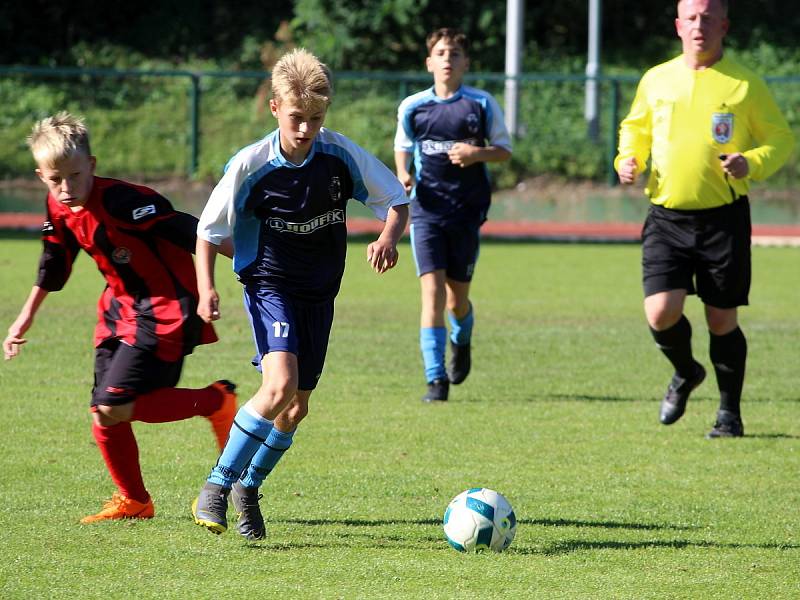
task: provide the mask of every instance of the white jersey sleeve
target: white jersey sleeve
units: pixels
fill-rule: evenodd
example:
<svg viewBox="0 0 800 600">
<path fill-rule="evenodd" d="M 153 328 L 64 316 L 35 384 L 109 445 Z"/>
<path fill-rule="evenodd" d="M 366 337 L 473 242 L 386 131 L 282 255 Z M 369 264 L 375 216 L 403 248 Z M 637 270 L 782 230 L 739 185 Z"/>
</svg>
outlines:
<svg viewBox="0 0 800 600">
<path fill-rule="evenodd" d="M 237 200 L 241 201 L 243 192 L 245 192 L 252 175 L 274 154 L 273 134 L 241 150 L 231 158 L 225 168 L 225 173 L 214 189 L 199 219 L 197 233 L 198 237 L 216 245 L 220 244 L 224 239 L 233 237 L 237 212 Z"/>
<path fill-rule="evenodd" d="M 245 175 L 241 163 L 232 162 L 229 167 L 210 195 L 209 199 L 200 216 L 197 231 L 197 237 L 218 246 L 225 238 L 231 238 L 236 217 L 235 210 L 235 201 L 236 193 Z"/>
<path fill-rule="evenodd" d="M 408 124 L 407 119 L 411 103 L 411 96 L 402 102 L 398 108 L 397 119 L 397 127 L 394 142 L 394 150 L 403 152 L 412 153 L 414 148 L 414 142 L 411 137 L 411 133 L 408 129 Z"/>
<path fill-rule="evenodd" d="M 488 136 L 488 143 L 493 146 L 503 148 L 512 152 L 512 145 L 511 138 L 505 123 L 502 110 L 496 100 L 492 95 L 487 94 L 487 98 L 491 116 L 489 125 Z"/>
</svg>

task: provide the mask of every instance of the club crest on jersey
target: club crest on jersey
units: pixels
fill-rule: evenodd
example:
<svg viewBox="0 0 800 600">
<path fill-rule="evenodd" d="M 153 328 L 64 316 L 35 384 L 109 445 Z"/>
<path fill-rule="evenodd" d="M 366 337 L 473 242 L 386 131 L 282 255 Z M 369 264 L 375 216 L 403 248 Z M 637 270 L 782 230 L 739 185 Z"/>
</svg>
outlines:
<svg viewBox="0 0 800 600">
<path fill-rule="evenodd" d="M 130 263 L 132 253 L 128 248 L 124 247 L 118 247 L 113 250 L 112 255 L 112 259 L 114 263 L 119 264 L 126 264 Z"/>
<path fill-rule="evenodd" d="M 730 142 L 732 138 L 734 122 L 734 117 L 733 113 L 718 113 L 712 113 L 712 136 L 715 142 L 722 144 L 725 144 Z"/>
<path fill-rule="evenodd" d="M 334 203 L 340 202 L 342 194 L 342 189 L 340 177 L 335 176 L 330 179 L 328 188 L 331 199 Z"/>
<path fill-rule="evenodd" d="M 148 215 L 156 214 L 156 208 L 154 204 L 136 208 L 132 212 L 132 216 L 133 220 L 138 220 Z"/>
<path fill-rule="evenodd" d="M 469 133 L 473 135 L 477 134 L 479 127 L 479 121 L 478 116 L 474 113 L 469 113 L 466 118 L 466 123 Z"/>
</svg>

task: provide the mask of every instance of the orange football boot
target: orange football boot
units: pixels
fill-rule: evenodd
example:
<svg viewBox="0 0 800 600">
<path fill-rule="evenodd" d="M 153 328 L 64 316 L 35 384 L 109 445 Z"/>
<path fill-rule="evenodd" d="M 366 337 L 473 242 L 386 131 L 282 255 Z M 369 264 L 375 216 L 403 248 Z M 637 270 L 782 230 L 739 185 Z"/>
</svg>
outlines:
<svg viewBox="0 0 800 600">
<path fill-rule="evenodd" d="M 150 498 L 144 503 L 126 497 L 117 492 L 114 492 L 111 499 L 104 504 L 103 508 L 99 513 L 87 516 L 81 519 L 80 523 L 87 524 L 107 520 L 132 519 L 142 519 L 153 518 L 155 513 L 153 502 Z"/>
<path fill-rule="evenodd" d="M 236 385 L 227 380 L 220 380 L 208 386 L 220 391 L 224 395 L 222 404 L 218 410 L 206 417 L 210 422 L 218 443 L 219 450 L 222 451 L 225 445 L 237 411 L 237 396 L 235 392 Z"/>
</svg>

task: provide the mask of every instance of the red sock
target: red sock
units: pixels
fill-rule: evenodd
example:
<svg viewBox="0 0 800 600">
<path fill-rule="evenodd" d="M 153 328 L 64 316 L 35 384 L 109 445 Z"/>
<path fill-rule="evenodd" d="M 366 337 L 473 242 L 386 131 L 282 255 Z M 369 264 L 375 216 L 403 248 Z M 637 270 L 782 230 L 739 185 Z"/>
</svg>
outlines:
<svg viewBox="0 0 800 600">
<path fill-rule="evenodd" d="M 138 446 L 130 423 L 122 422 L 112 426 L 104 426 L 93 423 L 92 431 L 98 447 L 105 462 L 113 481 L 123 496 L 142 502 L 147 502 L 149 495 L 144 485 L 140 468 Z"/>
<path fill-rule="evenodd" d="M 130 420 L 151 423 L 173 422 L 197 416 L 209 416 L 221 407 L 224 395 L 220 390 L 210 386 L 202 389 L 170 388 L 160 388 L 136 398 L 133 414 Z"/>
</svg>

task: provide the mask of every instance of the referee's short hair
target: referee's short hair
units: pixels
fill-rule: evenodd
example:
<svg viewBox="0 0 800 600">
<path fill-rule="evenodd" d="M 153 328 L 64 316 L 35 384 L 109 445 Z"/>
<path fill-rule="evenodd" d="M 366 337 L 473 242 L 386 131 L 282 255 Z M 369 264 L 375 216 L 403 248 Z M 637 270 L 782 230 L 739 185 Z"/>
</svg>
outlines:
<svg viewBox="0 0 800 600">
<path fill-rule="evenodd" d="M 721 6 L 725 15 L 726 17 L 728 12 L 729 6 L 729 0 L 719 0 Z M 679 0 L 676 4 L 676 10 L 677 12 L 677 7 L 680 3 L 684 1 L 685 0 Z"/>
</svg>

